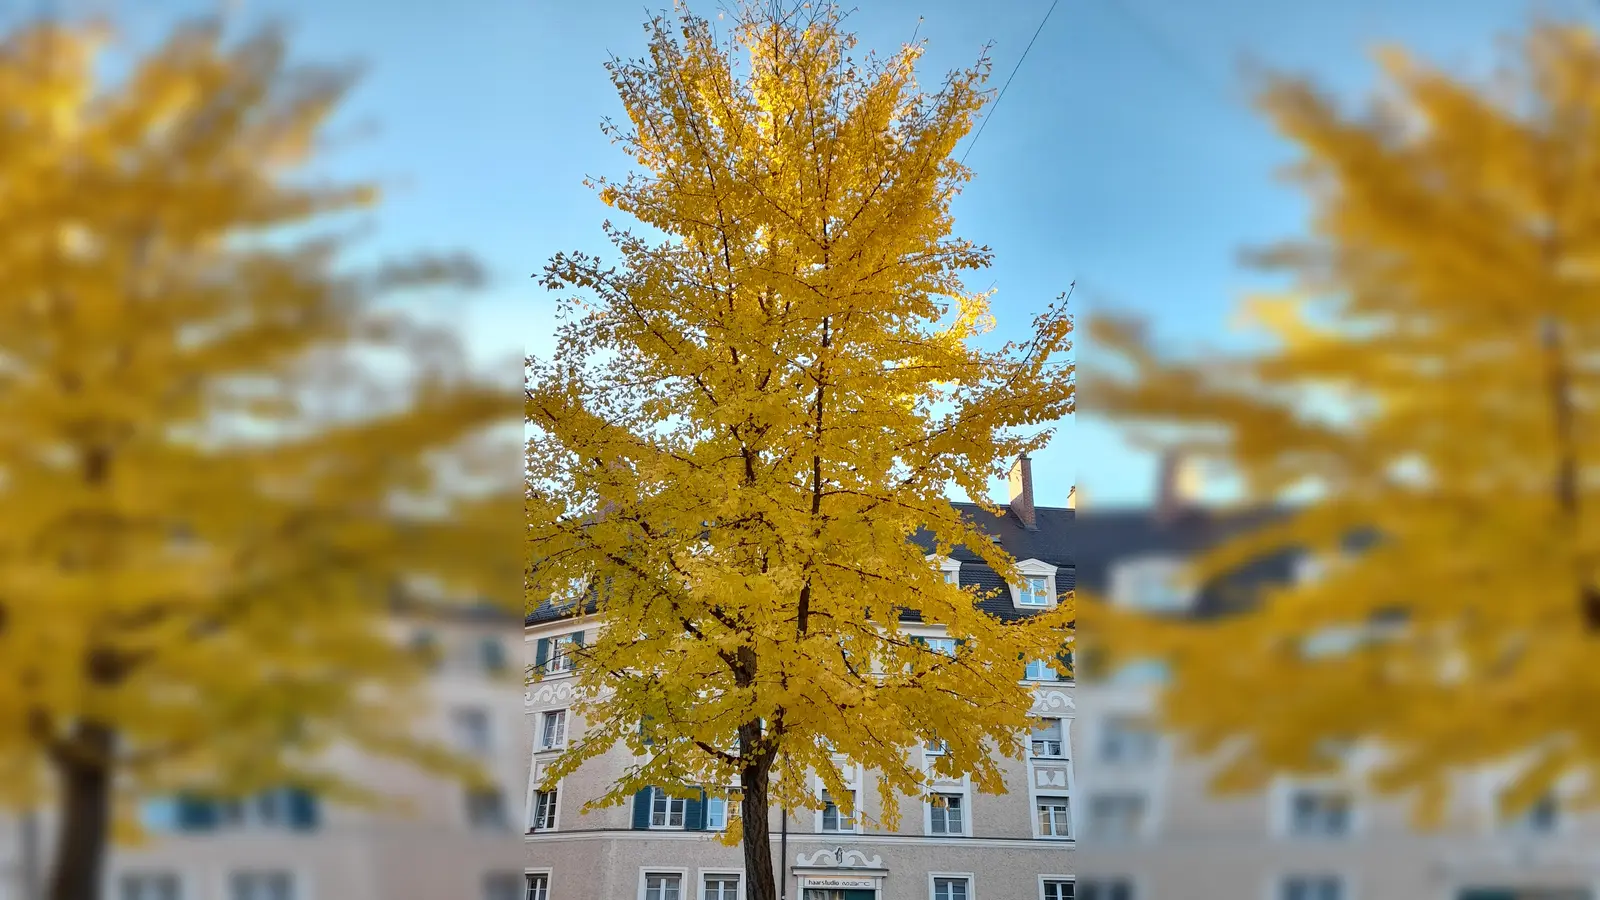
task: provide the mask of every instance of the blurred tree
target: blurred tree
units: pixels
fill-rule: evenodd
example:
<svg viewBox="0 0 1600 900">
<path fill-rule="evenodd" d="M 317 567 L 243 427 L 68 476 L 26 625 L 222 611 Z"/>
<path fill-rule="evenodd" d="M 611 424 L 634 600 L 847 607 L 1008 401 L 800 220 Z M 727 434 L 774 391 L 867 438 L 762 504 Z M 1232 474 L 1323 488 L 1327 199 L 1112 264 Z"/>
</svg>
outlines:
<svg viewBox="0 0 1600 900">
<path fill-rule="evenodd" d="M 545 273 L 550 289 L 579 289 L 590 299 L 566 301 L 553 359 L 529 361 L 531 601 L 593 595 L 603 624 L 577 652 L 585 732 L 546 774 L 551 783 L 621 742 L 645 759 L 590 806 L 620 803 L 646 785 L 684 793 L 738 784 L 744 856 L 751 900 L 776 897 L 767 821 L 771 799 L 791 810 L 822 808 L 803 773 L 814 769 L 848 814 L 852 807 L 834 752 L 880 772 L 886 822 L 897 818 L 896 794 L 922 795 L 927 777 L 907 748 L 937 737 L 950 744 L 940 772 L 970 772 L 981 789 L 1001 787 L 995 748 L 1017 755 L 1032 699 L 1019 660 L 1054 657 L 1066 642 L 1067 605 L 1026 623 L 1005 623 L 977 610 L 972 592 L 947 584 L 910 537 L 925 528 L 943 549 L 963 543 L 1015 581 L 1013 561 L 945 499 L 950 482 L 980 501 L 1015 454 L 1044 444 L 1052 421 L 1071 412 L 1070 318 L 1059 304 L 1038 317 L 1029 339 L 989 352 L 972 346 L 991 324 L 986 295 L 964 291 L 958 274 L 986 266 L 990 252 L 951 235 L 950 202 L 969 174 L 950 154 L 981 106 L 985 64 L 951 75 L 937 95 L 921 93 L 912 82 L 917 46 L 858 65 L 835 7 L 746 10 L 722 44 L 704 19 L 651 20 L 648 59 L 608 67 L 634 127 L 612 131 L 643 169 L 621 182 L 597 181 L 602 200 L 646 224 L 653 238 L 605 225 L 622 261 L 616 268 L 591 255 L 557 255 Z M 952 658 L 939 656 L 898 630 L 900 609 L 914 609 L 961 641 Z"/>
<path fill-rule="evenodd" d="M 1328 742 L 1365 738 L 1382 750 L 1370 782 L 1385 791 L 1411 792 L 1420 823 L 1438 823 L 1454 774 L 1488 763 L 1513 763 L 1519 772 L 1505 799 L 1512 809 L 1528 804 L 1564 772 L 1593 771 L 1600 758 L 1600 721 L 1587 712 L 1600 697 L 1600 675 L 1590 675 L 1600 638 L 1600 494 L 1597 490 L 1600 310 L 1600 47 L 1587 29 L 1548 24 L 1531 29 L 1503 78 L 1481 90 L 1390 50 L 1381 56 L 1389 86 L 1367 116 L 1349 116 L 1303 81 L 1274 80 L 1264 94 L 1264 110 L 1304 152 L 1297 170 L 1315 206 L 1312 236 L 1258 253 L 1258 263 L 1296 276 L 1296 291 L 1251 302 L 1247 312 L 1275 338 L 1263 352 L 1199 361 L 1166 358 L 1124 321 L 1104 320 L 1090 327 L 1115 366 L 1093 363 L 1089 389 L 1096 410 L 1120 421 L 1192 426 L 1192 451 L 1228 463 L 1254 502 L 1286 502 L 1284 519 L 1221 545 L 1198 561 L 1195 578 L 1206 579 L 1275 550 L 1303 548 L 1326 562 L 1320 577 L 1268 591 L 1255 611 L 1228 621 L 1191 625 L 1095 610 L 1085 616 L 1090 634 L 1120 656 L 1159 652 L 1175 662 L 1165 703 L 1170 723 L 1205 752 L 1225 749 L 1222 785 L 1250 788 L 1276 770 L 1323 771 L 1337 764 Z"/>
<path fill-rule="evenodd" d="M 457 589 L 477 588 L 515 562 L 516 455 L 490 451 L 492 426 L 515 422 L 515 388 L 470 377 L 448 337 L 375 302 L 393 290 L 469 286 L 477 276 L 470 260 L 426 257 L 364 269 L 338 265 L 349 236 L 316 227 L 322 217 L 371 205 L 372 187 L 327 185 L 294 174 L 313 158 L 324 123 L 352 82 L 347 72 L 289 66 L 280 34 L 269 29 L 228 47 L 219 22 L 186 25 L 111 88 L 95 81 L 105 28 L 58 25 L 27 28 L 0 42 L 0 600 L 0 726 L 6 802 L 51 801 L 59 824 L 49 900 L 98 898 L 107 843 L 134 797 L 181 786 L 229 793 L 287 784 L 355 793 L 316 762 L 334 740 L 450 769 L 454 761 L 409 732 L 415 699 L 401 695 L 422 666 L 390 633 L 391 584 L 428 574 Z"/>
</svg>

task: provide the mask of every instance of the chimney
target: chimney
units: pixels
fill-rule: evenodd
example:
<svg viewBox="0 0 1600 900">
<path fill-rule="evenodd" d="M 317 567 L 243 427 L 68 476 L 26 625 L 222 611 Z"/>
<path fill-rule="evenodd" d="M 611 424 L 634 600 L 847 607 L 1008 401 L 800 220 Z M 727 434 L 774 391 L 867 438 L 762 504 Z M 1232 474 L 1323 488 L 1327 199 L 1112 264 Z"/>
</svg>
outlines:
<svg viewBox="0 0 1600 900">
<path fill-rule="evenodd" d="M 1161 454 L 1156 503 L 1157 516 L 1164 519 L 1170 519 L 1200 506 L 1200 490 L 1202 482 L 1194 460 L 1180 450 L 1168 449 Z"/>
<path fill-rule="evenodd" d="M 1077 490 L 1074 484 L 1069 490 L 1066 501 L 1066 508 L 1070 510 L 1076 510 Z"/>
<path fill-rule="evenodd" d="M 1031 467 L 1031 459 L 1025 454 L 1021 454 L 1013 464 L 1009 473 L 1009 507 L 1026 530 L 1032 531 L 1037 530 Z"/>
</svg>

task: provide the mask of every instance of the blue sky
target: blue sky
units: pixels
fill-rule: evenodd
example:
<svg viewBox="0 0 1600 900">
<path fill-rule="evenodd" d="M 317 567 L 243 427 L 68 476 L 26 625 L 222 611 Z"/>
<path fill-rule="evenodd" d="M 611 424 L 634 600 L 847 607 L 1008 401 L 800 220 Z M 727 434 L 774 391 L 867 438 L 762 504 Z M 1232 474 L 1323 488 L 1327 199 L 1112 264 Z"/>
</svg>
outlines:
<svg viewBox="0 0 1600 900">
<path fill-rule="evenodd" d="M 1495 39 L 1539 11 L 1600 22 L 1600 2 L 1551 0 L 1535 5 L 1503 0 L 1061 0 L 968 159 L 978 175 L 956 206 L 958 232 L 995 248 L 996 263 L 974 288 L 994 283 L 1001 336 L 1014 336 L 1045 303 L 1076 281 L 1075 308 L 1131 310 L 1150 316 L 1156 337 L 1179 351 L 1238 340 L 1227 327 L 1236 298 L 1259 280 L 1236 264 L 1241 247 L 1293 235 L 1304 226 L 1306 206 L 1274 173 L 1290 152 L 1250 109 L 1241 66 L 1248 61 L 1304 73 L 1354 98 L 1373 83 L 1369 51 L 1376 40 L 1397 41 L 1446 66 L 1481 73 L 1494 58 Z M 598 227 L 605 208 L 580 183 L 585 175 L 621 174 L 627 163 L 598 131 L 600 118 L 621 112 L 602 65 L 609 52 L 628 57 L 642 52 L 645 5 L 617 0 L 398 0 L 260 0 L 239 4 L 246 18 L 277 13 L 295 26 L 295 51 L 307 60 L 365 62 L 369 73 L 346 110 L 344 123 L 379 126 L 338 153 L 337 168 L 386 176 L 394 186 L 373 240 L 374 250 L 468 247 L 489 265 L 494 280 L 484 294 L 440 310 L 458 322 L 481 359 L 505 359 L 549 350 L 552 300 L 530 277 L 557 250 L 606 248 Z M 922 80 L 932 84 L 945 70 L 970 63 L 991 40 L 995 88 L 1005 81 L 1050 1 L 859 0 L 851 21 L 864 47 L 892 48 L 918 32 L 928 43 Z M 1092 418 L 1067 425 L 1034 464 L 1039 504 L 1058 505 L 1073 483 L 1084 483 L 1095 506 L 1139 501 L 1153 482 L 1153 462 Z M 137 42 L 156 35 L 180 13 L 215 8 L 194 0 L 56 0 L 61 10 L 113 9 Z M 692 9 L 715 16 L 715 3 L 694 2 Z"/>
</svg>

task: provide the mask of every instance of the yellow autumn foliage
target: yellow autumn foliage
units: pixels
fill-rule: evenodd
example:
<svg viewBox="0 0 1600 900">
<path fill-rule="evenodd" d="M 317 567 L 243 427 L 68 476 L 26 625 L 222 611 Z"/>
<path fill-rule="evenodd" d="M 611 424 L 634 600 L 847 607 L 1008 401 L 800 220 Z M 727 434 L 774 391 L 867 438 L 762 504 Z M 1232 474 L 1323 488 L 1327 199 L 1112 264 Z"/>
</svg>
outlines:
<svg viewBox="0 0 1600 900">
<path fill-rule="evenodd" d="M 405 699 L 423 666 L 390 636 L 392 587 L 415 575 L 479 594 L 514 583 L 515 453 L 489 451 L 488 430 L 515 421 L 515 387 L 473 376 L 447 335 L 405 314 L 404 290 L 469 288 L 479 276 L 468 258 L 422 256 L 364 268 L 349 264 L 339 214 L 368 209 L 378 196 L 371 185 L 326 183 L 312 176 L 323 127 L 352 82 L 346 72 L 290 65 L 277 31 L 227 41 L 220 21 L 185 25 L 114 84 L 100 80 L 107 28 L 59 24 L 19 30 L 0 42 L 0 467 L 0 803 L 50 803 L 60 814 L 52 900 L 94 897 L 113 820 L 125 826 L 134 798 L 185 787 L 229 793 L 294 782 L 340 795 L 341 781 L 319 763 L 320 751 L 344 742 L 445 767 L 450 760 L 410 731 L 415 702 Z"/>
<path fill-rule="evenodd" d="M 921 528 L 941 553 L 963 544 L 1015 583 L 1014 561 L 946 500 L 947 484 L 986 504 L 987 485 L 1020 453 L 1043 446 L 1054 422 L 1072 411 L 1071 321 L 1062 305 L 1048 306 L 1022 340 L 988 350 L 979 344 L 992 319 L 986 296 L 965 290 L 961 276 L 987 266 L 989 251 L 952 233 L 951 201 L 970 173 L 951 156 L 982 105 L 987 62 L 952 74 L 936 94 L 920 90 L 913 77 L 918 46 L 858 62 L 835 7 L 746 10 L 728 35 L 692 15 L 650 21 L 648 57 L 609 66 L 629 120 L 611 131 L 639 167 L 625 178 L 594 182 L 606 204 L 642 223 L 637 232 L 606 224 L 614 255 L 558 254 L 545 271 L 546 286 L 573 295 L 562 305 L 554 356 L 529 361 L 531 603 L 594 596 L 598 607 L 577 661 L 583 734 L 546 773 L 551 783 L 612 746 L 626 745 L 644 759 L 595 804 L 617 804 L 643 786 L 741 785 L 746 866 L 752 889 L 772 889 L 766 809 L 821 809 L 804 773 L 814 770 L 849 809 L 834 753 L 876 772 L 887 825 L 893 827 L 900 795 L 921 796 L 928 782 L 910 748 L 936 737 L 950 743 L 942 772 L 970 772 L 980 790 L 1001 788 L 998 752 L 1017 757 L 1030 722 L 1031 688 L 1021 682 L 1023 662 L 1064 652 L 1071 602 L 1024 622 L 1004 622 L 978 610 L 973 591 L 948 584 L 912 538 Z M 954 658 L 934 654 L 901 631 L 900 610 L 913 609 L 963 642 Z"/>
<path fill-rule="evenodd" d="M 1600 337 L 1600 44 L 1588 28 L 1542 23 L 1525 34 L 1502 80 L 1480 86 L 1390 51 L 1381 56 L 1388 83 L 1368 114 L 1351 114 L 1304 81 L 1276 79 L 1262 97 L 1265 112 L 1302 153 L 1295 170 L 1313 202 L 1312 234 L 1257 254 L 1261 265 L 1294 276 L 1294 291 L 1252 310 L 1275 339 L 1266 350 L 1205 360 L 1166 357 L 1125 322 L 1100 322 L 1096 338 L 1133 374 L 1091 376 L 1092 400 L 1113 421 L 1187 426 L 1196 452 L 1224 462 L 1242 477 L 1251 503 L 1285 503 L 1281 520 L 1229 540 L 1197 561 L 1195 576 L 1206 579 L 1284 549 L 1305 549 L 1330 563 L 1319 580 L 1269 589 L 1255 612 L 1201 625 L 1157 620 L 1090 605 L 1085 625 L 1113 656 L 1166 655 L 1175 665 L 1164 703 L 1169 724 L 1204 751 L 1223 753 L 1225 786 L 1256 787 L 1273 772 L 1328 770 L 1327 741 L 1365 739 L 1383 752 L 1371 785 L 1414 797 L 1419 822 L 1437 823 L 1458 775 L 1484 765 L 1515 764 L 1509 807 L 1524 807 L 1562 775 L 1592 773 L 1600 759 L 1600 674 L 1592 663 L 1600 644 L 1600 430 L 1595 419 L 1600 373 L 1592 364 Z M 1344 649 L 1319 655 L 1310 649 L 1338 632 Z"/>
</svg>

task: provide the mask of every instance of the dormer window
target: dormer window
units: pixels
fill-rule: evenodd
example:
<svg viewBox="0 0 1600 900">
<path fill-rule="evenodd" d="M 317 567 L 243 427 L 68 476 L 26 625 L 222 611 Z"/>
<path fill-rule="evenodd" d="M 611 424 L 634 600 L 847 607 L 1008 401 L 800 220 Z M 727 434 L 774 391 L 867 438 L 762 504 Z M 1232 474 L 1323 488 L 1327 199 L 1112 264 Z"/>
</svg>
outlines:
<svg viewBox="0 0 1600 900">
<path fill-rule="evenodd" d="M 941 572 L 943 581 L 948 584 L 959 586 L 960 582 L 961 561 L 955 559 L 930 555 L 926 558 L 937 565 Z"/>
<path fill-rule="evenodd" d="M 1181 558 L 1149 557 L 1128 560 L 1117 565 L 1111 574 L 1113 601 L 1120 605 L 1151 612 L 1174 612 L 1186 610 L 1191 606 L 1196 592 L 1182 580 L 1185 564 Z"/>
<path fill-rule="evenodd" d="M 1051 609 L 1057 605 L 1056 567 L 1036 559 L 1028 559 L 1017 562 L 1018 583 L 1012 584 L 1011 589 L 1014 604 L 1018 609 L 1037 610 Z"/>
<path fill-rule="evenodd" d="M 1043 576 L 1024 576 L 1019 598 L 1019 606 L 1046 607 L 1050 605 L 1050 598 L 1048 592 L 1048 580 Z"/>
</svg>

